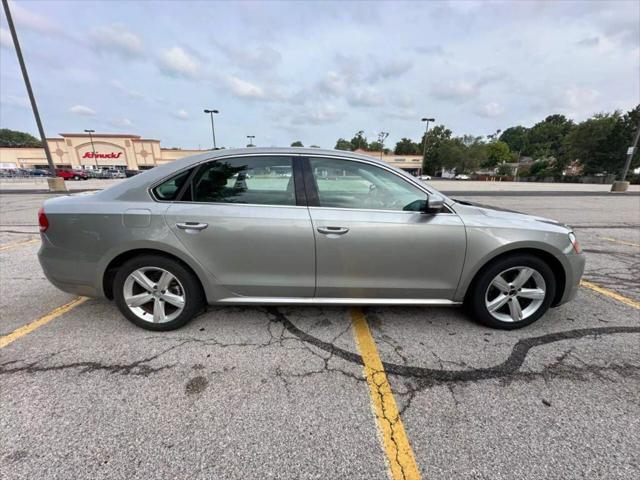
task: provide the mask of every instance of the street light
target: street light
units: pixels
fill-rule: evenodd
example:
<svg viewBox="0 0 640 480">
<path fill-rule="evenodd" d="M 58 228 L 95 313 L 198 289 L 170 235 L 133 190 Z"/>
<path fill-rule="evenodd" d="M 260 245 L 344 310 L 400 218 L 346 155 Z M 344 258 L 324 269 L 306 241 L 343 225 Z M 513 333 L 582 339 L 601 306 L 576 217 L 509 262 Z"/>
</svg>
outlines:
<svg viewBox="0 0 640 480">
<path fill-rule="evenodd" d="M 248 147 L 254 147 L 253 143 L 253 139 L 256 137 L 253 135 L 247 135 L 248 140 L 249 138 L 249 143 Z"/>
<path fill-rule="evenodd" d="M 98 162 L 97 158 L 94 144 L 92 136 L 92 133 L 95 133 L 95 130 L 91 129 L 86 129 L 83 131 L 89 134 L 89 135 L 92 148 L 93 156 L 96 165 L 96 169 L 98 169 Z"/>
<path fill-rule="evenodd" d="M 204 109 L 204 113 L 206 114 L 210 114 L 211 122 L 212 133 L 213 145 L 213 150 L 217 150 L 215 134 L 214 123 L 213 114 L 218 114 L 219 112 L 220 111 L 214 109 L 208 110 L 210 109 Z"/>
<path fill-rule="evenodd" d="M 425 132 L 423 142 L 423 170 L 425 169 L 426 165 L 426 142 L 429 125 L 429 122 L 435 122 L 435 118 L 422 118 L 421 121 L 426 122 Z"/>
</svg>

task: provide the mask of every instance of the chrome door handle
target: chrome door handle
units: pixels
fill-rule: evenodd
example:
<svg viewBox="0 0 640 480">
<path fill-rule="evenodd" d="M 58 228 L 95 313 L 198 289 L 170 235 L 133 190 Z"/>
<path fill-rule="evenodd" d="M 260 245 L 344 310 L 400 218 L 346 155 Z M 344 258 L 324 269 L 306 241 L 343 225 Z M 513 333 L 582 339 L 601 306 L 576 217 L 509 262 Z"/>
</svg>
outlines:
<svg viewBox="0 0 640 480">
<path fill-rule="evenodd" d="M 344 227 L 328 226 L 324 226 L 322 227 L 318 227 L 317 230 L 319 233 L 326 234 L 330 234 L 341 235 L 346 234 L 349 230 L 349 228 Z"/>
<path fill-rule="evenodd" d="M 183 230 L 203 230 L 207 228 L 209 224 L 205 223 L 189 222 L 185 222 L 183 223 L 176 223 L 176 227 Z"/>
</svg>

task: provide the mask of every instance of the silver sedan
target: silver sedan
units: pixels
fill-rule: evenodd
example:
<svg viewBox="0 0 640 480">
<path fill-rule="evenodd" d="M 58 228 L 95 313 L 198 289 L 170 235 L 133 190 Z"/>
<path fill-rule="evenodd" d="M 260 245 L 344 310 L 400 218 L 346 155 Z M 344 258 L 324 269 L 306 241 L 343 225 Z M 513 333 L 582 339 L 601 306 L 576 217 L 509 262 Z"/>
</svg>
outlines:
<svg viewBox="0 0 640 480">
<path fill-rule="evenodd" d="M 137 325 L 150 330 L 171 330 L 183 325 L 208 304 L 411 305 L 464 305 L 473 318 L 489 327 L 509 329 L 522 327 L 536 321 L 549 309 L 574 298 L 586 262 L 571 228 L 547 219 L 480 206 L 447 198 L 408 174 L 372 158 L 347 152 L 297 148 L 250 149 L 209 152 L 162 165 L 95 194 L 48 199 L 39 214 L 42 243 L 38 258 L 48 279 L 61 290 L 81 295 L 112 298 L 124 316 Z"/>
</svg>

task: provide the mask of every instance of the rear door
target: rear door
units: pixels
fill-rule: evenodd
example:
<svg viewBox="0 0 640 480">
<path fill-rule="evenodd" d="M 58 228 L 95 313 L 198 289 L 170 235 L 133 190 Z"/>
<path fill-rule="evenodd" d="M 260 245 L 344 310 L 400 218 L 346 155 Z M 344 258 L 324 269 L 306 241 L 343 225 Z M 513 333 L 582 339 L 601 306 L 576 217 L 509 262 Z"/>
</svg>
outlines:
<svg viewBox="0 0 640 480">
<path fill-rule="evenodd" d="M 312 227 L 305 201 L 301 177 L 296 182 L 293 158 L 286 156 L 260 156 L 256 155 L 219 159 L 203 165 L 193 174 L 181 200 L 172 204 L 165 215 L 169 226 L 185 247 L 210 273 L 217 284 L 233 294 L 242 296 L 313 297 L 315 287 L 315 248 Z"/>
<path fill-rule="evenodd" d="M 426 193 L 396 173 L 377 165 L 361 161 L 318 157 L 305 160 L 305 180 L 316 241 L 317 282 L 316 297 L 424 299 L 452 299 L 457 287 L 464 261 L 466 245 L 465 227 L 457 215 L 447 210 L 437 214 L 426 214 L 413 210 L 417 201 L 426 200 Z"/>
</svg>

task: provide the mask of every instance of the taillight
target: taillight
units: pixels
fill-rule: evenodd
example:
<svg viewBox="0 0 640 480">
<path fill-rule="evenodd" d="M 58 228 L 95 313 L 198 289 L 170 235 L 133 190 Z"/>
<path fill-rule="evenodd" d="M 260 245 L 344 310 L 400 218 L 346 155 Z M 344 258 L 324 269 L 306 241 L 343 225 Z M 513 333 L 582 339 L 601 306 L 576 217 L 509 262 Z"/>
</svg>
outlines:
<svg viewBox="0 0 640 480">
<path fill-rule="evenodd" d="M 49 222 L 43 207 L 41 207 L 38 212 L 38 216 L 39 226 L 40 232 L 44 232 L 48 229 L 49 225 Z"/>
</svg>

